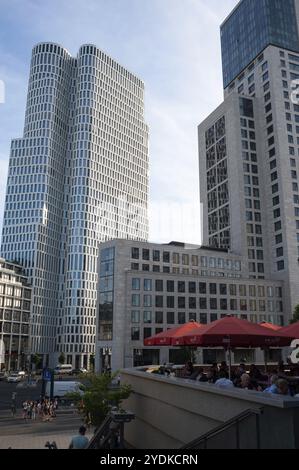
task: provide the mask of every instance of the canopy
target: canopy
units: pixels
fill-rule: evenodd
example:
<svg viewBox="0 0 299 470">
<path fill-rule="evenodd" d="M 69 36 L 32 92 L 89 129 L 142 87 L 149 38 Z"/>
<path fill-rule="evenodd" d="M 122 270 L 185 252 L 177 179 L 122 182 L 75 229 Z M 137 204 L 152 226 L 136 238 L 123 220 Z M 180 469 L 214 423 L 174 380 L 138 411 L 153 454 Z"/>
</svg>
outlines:
<svg viewBox="0 0 299 470">
<path fill-rule="evenodd" d="M 264 322 L 258 323 L 262 326 L 271 330 L 272 330 L 276 331 L 281 330 L 281 326 L 280 328 L 279 326 L 272 323 L 263 321 Z"/>
<path fill-rule="evenodd" d="M 169 346 L 173 345 L 173 341 L 178 337 L 184 336 L 193 330 L 199 330 L 202 326 L 201 324 L 194 321 L 183 324 L 178 327 L 173 328 L 162 332 L 154 336 L 148 338 L 144 340 L 144 346 Z"/>
<path fill-rule="evenodd" d="M 299 339 L 299 322 L 296 322 L 296 323 L 288 325 L 289 326 L 282 327 L 280 331 L 282 332 L 293 339 Z"/>
<path fill-rule="evenodd" d="M 282 332 L 277 332 L 266 328 L 257 324 L 231 316 L 227 316 L 202 327 L 195 331 L 191 331 L 188 335 L 182 335 L 173 342 L 172 345 L 190 345 L 204 347 L 223 347 L 226 349 L 241 347 L 247 348 L 254 347 L 278 347 L 289 346 L 292 338 Z"/>
</svg>

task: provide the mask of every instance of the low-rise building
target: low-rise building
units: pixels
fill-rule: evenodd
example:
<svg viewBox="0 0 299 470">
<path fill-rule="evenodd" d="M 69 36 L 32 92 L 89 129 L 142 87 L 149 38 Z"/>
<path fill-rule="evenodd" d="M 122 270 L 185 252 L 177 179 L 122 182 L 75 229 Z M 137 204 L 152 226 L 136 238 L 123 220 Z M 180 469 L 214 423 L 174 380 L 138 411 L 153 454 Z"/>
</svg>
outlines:
<svg viewBox="0 0 299 470">
<path fill-rule="evenodd" d="M 99 272 L 96 369 L 100 370 L 108 366 L 115 370 L 125 367 L 168 362 L 181 363 L 182 348 L 154 347 L 144 347 L 144 339 L 168 329 L 192 320 L 205 324 L 229 314 L 254 322 L 268 321 L 278 325 L 284 325 L 284 299 L 283 282 L 269 279 L 253 279 L 248 277 L 248 272 L 241 256 L 236 255 L 224 249 L 215 249 L 182 243 L 158 244 L 144 242 L 121 240 L 113 240 L 100 245 L 98 273 Z M 200 362 L 207 363 L 224 359 L 224 350 L 204 349 L 201 353 Z M 246 360 L 250 362 L 255 360 L 255 351 L 236 350 L 234 357 L 235 362 Z M 278 359 L 272 351 L 273 360 Z"/>
<path fill-rule="evenodd" d="M 22 268 L 17 264 L 12 263 L 0 258 L 0 340 L 3 345 L 4 342 L 4 353 L 0 359 L 2 369 L 4 366 L 6 370 L 17 370 L 25 367 L 30 353 L 29 334 L 30 311 L 31 301 L 31 288 L 25 275 Z"/>
</svg>

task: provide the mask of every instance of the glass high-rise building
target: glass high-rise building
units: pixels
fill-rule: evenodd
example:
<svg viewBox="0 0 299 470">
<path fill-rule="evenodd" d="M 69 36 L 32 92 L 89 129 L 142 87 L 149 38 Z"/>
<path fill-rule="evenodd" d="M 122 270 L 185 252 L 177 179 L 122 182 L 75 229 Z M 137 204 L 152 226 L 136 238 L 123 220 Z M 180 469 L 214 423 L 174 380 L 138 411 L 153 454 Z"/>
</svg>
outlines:
<svg viewBox="0 0 299 470">
<path fill-rule="evenodd" d="M 203 208 L 203 243 L 214 248 L 225 248 L 243 257 L 243 262 L 249 279 L 283 280 L 285 322 L 287 323 L 299 301 L 299 97 L 296 91 L 299 78 L 299 39 L 298 34 L 299 0 L 242 0 L 223 23 L 221 29 L 224 87 L 224 101 L 199 127 L 200 191 Z M 263 302 L 251 303 L 250 313 L 263 312 L 265 308 Z"/>
<path fill-rule="evenodd" d="M 96 314 L 97 260 L 99 243 L 114 238 L 146 240 L 148 235 L 147 205 L 148 201 L 148 129 L 144 119 L 144 85 L 142 81 L 93 45 L 83 45 L 75 58 L 58 44 L 42 43 L 33 48 L 24 131 L 23 138 L 12 140 L 7 187 L 1 253 L 6 259 L 19 262 L 25 269 L 32 283 L 31 334 L 31 350 L 44 356 L 44 360 L 54 364 L 61 353 L 65 354 L 66 361 L 77 367 L 88 366 L 90 355 L 94 354 Z"/>
<path fill-rule="evenodd" d="M 299 52 L 299 41 L 297 20 L 294 0 L 242 0 L 224 22 L 221 26 L 221 33 L 222 55 L 224 88 L 226 88 L 253 59 L 268 46 L 272 45 L 296 52 Z"/>
</svg>

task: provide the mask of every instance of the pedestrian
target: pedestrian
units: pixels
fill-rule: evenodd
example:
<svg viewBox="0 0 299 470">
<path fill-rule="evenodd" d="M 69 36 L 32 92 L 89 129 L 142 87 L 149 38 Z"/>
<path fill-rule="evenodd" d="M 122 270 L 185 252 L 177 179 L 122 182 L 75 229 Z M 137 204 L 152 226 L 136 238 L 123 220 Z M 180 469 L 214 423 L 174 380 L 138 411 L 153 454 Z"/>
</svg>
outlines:
<svg viewBox="0 0 299 470">
<path fill-rule="evenodd" d="M 70 449 L 83 449 L 87 447 L 89 440 L 85 435 L 86 431 L 86 427 L 85 426 L 81 426 L 79 429 L 79 433 L 77 436 L 73 437 L 70 443 L 69 448 Z"/>
</svg>

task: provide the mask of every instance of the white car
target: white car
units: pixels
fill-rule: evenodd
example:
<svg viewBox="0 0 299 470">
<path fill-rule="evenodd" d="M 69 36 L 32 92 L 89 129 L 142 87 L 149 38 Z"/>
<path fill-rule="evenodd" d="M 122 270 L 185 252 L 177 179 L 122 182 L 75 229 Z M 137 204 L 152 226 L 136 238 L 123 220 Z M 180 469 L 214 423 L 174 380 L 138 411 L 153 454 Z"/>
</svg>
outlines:
<svg viewBox="0 0 299 470">
<path fill-rule="evenodd" d="M 21 381 L 22 380 L 22 376 L 21 376 L 17 373 L 14 373 L 10 374 L 7 378 L 7 382 L 16 383 Z"/>
</svg>

